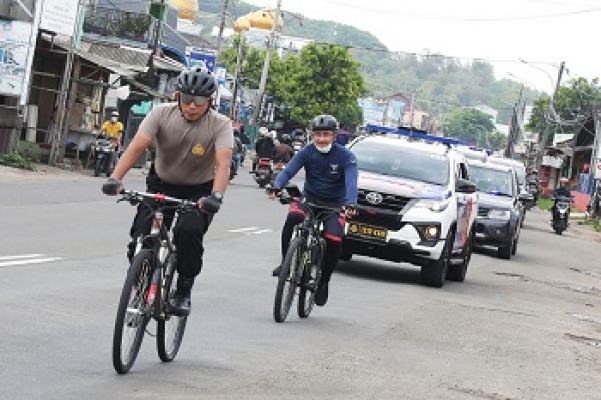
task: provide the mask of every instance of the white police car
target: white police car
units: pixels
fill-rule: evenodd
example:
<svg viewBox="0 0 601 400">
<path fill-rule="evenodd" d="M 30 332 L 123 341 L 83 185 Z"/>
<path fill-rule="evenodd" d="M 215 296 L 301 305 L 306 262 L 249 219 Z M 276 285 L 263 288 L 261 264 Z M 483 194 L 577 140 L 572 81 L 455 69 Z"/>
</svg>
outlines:
<svg viewBox="0 0 601 400">
<path fill-rule="evenodd" d="M 341 258 L 349 261 L 354 254 L 399 262 L 408 262 L 421 267 L 422 282 L 428 286 L 442 287 L 446 279 L 464 281 L 472 251 L 475 218 L 478 212 L 478 197 L 474 183 L 470 181 L 469 171 L 466 159 L 461 153 L 445 145 L 411 142 L 405 139 L 382 136 L 365 136 L 354 141 L 349 147 L 357 157 L 359 170 L 359 197 L 360 215 L 347 223 Z"/>
</svg>

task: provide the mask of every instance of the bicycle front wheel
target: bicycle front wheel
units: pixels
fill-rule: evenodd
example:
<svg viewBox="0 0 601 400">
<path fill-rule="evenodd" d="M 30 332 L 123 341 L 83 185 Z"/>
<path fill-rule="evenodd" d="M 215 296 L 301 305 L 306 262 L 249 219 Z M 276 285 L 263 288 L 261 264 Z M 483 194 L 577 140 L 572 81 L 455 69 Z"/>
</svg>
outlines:
<svg viewBox="0 0 601 400">
<path fill-rule="evenodd" d="M 132 260 L 122 291 L 116 317 L 113 337 L 112 358 L 114 368 L 120 374 L 125 374 L 130 370 L 138 354 L 142 342 L 145 329 L 150 317 L 150 312 L 146 306 L 146 297 L 150 284 L 153 268 L 153 262 L 154 256 L 150 250 L 143 249 Z"/>
<path fill-rule="evenodd" d="M 287 317 L 293 301 L 300 272 L 299 265 L 304 253 L 303 239 L 300 237 L 295 237 L 290 243 L 288 250 L 284 259 L 278 280 L 275 297 L 273 312 L 274 318 L 276 322 L 280 323 L 285 321 Z"/>
<path fill-rule="evenodd" d="M 157 330 L 157 351 L 160 359 L 164 362 L 169 362 L 173 360 L 178 353 L 184 333 L 187 321 L 187 316 L 180 316 L 172 315 L 165 311 L 165 318 L 158 321 Z M 164 303 L 165 307 L 171 294 L 175 291 L 178 274 L 175 268 L 175 253 L 170 253 L 167 257 L 166 261 L 164 284 L 164 293 L 163 297 Z"/>
</svg>

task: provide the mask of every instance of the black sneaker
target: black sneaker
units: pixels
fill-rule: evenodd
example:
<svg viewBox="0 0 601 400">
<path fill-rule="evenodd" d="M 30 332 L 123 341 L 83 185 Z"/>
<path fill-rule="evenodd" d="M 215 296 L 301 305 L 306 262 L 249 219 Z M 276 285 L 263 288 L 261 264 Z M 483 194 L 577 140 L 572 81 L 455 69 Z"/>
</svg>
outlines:
<svg viewBox="0 0 601 400">
<path fill-rule="evenodd" d="M 273 269 L 272 274 L 273 277 L 279 277 L 281 270 L 281 265 L 278 265 L 277 267 Z"/>
<path fill-rule="evenodd" d="M 318 306 L 323 306 L 327 303 L 328 297 L 328 283 L 320 283 L 318 286 L 314 299 L 315 299 L 315 304 Z"/>
<path fill-rule="evenodd" d="M 190 314 L 191 306 L 191 294 L 190 290 L 177 289 L 172 297 L 169 301 L 169 310 L 173 315 L 180 316 L 187 316 Z"/>
</svg>

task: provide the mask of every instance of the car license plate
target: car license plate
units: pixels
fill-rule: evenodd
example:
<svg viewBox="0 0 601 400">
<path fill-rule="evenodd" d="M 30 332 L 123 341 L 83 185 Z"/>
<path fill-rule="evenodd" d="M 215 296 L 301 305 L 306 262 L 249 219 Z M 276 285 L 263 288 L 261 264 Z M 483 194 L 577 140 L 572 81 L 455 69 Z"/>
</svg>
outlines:
<svg viewBox="0 0 601 400">
<path fill-rule="evenodd" d="M 371 225 L 354 223 L 349 223 L 348 230 L 348 234 L 352 235 L 373 238 L 383 240 L 385 240 L 387 235 L 387 229 L 380 227 Z"/>
</svg>

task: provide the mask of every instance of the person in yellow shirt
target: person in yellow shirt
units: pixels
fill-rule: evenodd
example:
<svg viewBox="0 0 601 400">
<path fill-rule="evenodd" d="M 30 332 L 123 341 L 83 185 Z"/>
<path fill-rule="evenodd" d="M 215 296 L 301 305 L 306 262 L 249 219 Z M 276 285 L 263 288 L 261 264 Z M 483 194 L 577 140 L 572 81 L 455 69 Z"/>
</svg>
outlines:
<svg viewBox="0 0 601 400">
<path fill-rule="evenodd" d="M 115 147 L 115 152 L 111 164 L 111 169 L 113 169 L 117 161 L 120 148 L 121 140 L 122 133 L 124 128 L 122 123 L 118 121 L 119 113 L 116 111 L 112 111 L 110 119 L 104 122 L 100 130 L 100 134 L 105 134 L 109 136 L 114 141 Z"/>
</svg>

